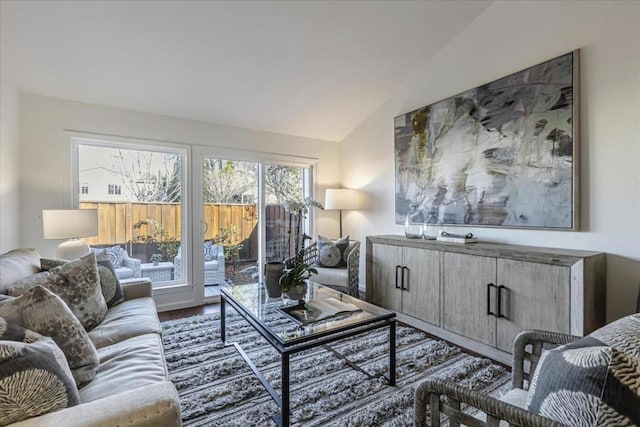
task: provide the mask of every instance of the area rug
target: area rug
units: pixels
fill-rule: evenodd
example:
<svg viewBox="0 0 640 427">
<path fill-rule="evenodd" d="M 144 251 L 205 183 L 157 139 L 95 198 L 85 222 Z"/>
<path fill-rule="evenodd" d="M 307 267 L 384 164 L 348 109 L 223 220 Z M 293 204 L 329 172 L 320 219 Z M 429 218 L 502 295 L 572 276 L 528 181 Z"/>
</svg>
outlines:
<svg viewBox="0 0 640 427">
<path fill-rule="evenodd" d="M 421 330 L 398 324 L 397 329 L 397 350 L 396 387 L 388 386 L 388 328 L 339 341 L 330 346 L 332 350 L 321 347 L 296 354 L 291 359 L 291 424 L 303 426 L 411 426 L 413 422 L 413 404 L 415 387 L 426 378 L 447 378 L 459 385 L 491 395 L 503 395 L 509 385 L 510 375 L 506 369 L 487 359 L 466 354 L 457 347 L 430 338 Z M 163 322 L 164 345 L 170 376 L 180 395 L 183 424 L 187 426 L 275 426 L 271 417 L 279 412 L 276 405 L 234 347 L 221 345 L 219 313 Z M 279 392 L 280 376 L 280 361 L 278 353 L 242 318 L 229 308 L 227 318 L 227 340 L 238 342 L 265 376 Z M 334 351 L 340 353 L 367 372 L 362 372 L 351 367 L 342 358 L 335 356 Z"/>
</svg>

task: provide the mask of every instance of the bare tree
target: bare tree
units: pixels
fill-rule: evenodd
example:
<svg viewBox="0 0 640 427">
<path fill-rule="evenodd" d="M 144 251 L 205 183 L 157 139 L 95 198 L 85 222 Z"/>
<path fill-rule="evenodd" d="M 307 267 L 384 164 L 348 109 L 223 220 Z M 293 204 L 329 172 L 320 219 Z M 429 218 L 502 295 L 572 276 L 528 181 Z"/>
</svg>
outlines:
<svg viewBox="0 0 640 427">
<path fill-rule="evenodd" d="M 244 202 L 243 195 L 250 195 L 252 199 L 255 199 L 257 185 L 256 182 L 256 172 L 255 165 L 251 163 L 238 161 L 215 159 L 205 159 L 204 164 L 204 194 L 205 202 L 212 203 L 240 203 Z"/>
<path fill-rule="evenodd" d="M 179 202 L 181 193 L 181 163 L 179 155 L 173 154 L 119 149 L 112 157 L 114 162 L 113 169 L 121 177 L 123 184 L 139 202 Z"/>
<path fill-rule="evenodd" d="M 275 196 L 277 204 L 282 204 L 286 202 L 297 201 L 303 201 L 302 172 L 302 168 L 298 167 L 294 167 L 277 165 L 267 165 L 265 168 L 265 184 L 267 192 Z"/>
</svg>

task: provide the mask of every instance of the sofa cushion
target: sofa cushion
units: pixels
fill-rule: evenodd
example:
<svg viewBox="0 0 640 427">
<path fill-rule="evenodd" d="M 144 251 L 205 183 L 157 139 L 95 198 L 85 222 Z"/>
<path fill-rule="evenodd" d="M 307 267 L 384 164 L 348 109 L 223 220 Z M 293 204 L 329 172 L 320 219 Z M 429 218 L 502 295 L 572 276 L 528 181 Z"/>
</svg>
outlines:
<svg viewBox="0 0 640 427">
<path fill-rule="evenodd" d="M 40 256 L 35 249 L 15 249 L 0 255 L 0 294 L 6 294 L 8 290 L 14 282 L 39 272 L 39 262 Z"/>
<path fill-rule="evenodd" d="M 107 311 L 107 306 L 101 291 L 95 254 L 91 253 L 84 257 L 69 262 L 47 271 L 38 273 L 15 282 L 8 291 L 8 295 L 17 296 L 38 285 L 44 286 L 62 298 L 87 331 L 90 330 L 102 321 Z"/>
<path fill-rule="evenodd" d="M 104 298 L 108 308 L 115 306 L 124 300 L 124 294 L 123 289 L 113 266 L 107 255 L 101 251 L 96 254 L 96 259 L 100 284 L 101 292 Z M 70 261 L 65 260 L 50 259 L 40 259 L 41 271 L 47 271 L 64 264 Z"/>
<path fill-rule="evenodd" d="M 9 321 L 53 339 L 63 352 L 66 357 L 76 383 L 78 387 L 92 380 L 99 364 L 98 354 L 86 331 L 64 302 L 58 296 L 41 286 L 37 286 L 21 296 L 0 302 L 0 315 Z"/>
<path fill-rule="evenodd" d="M 124 392 L 144 386 L 169 381 L 163 351 L 161 336 L 157 334 L 147 334 L 140 336 L 134 337 L 98 350 L 100 358 L 100 367 L 95 379 L 89 384 L 80 390 L 80 398 L 83 403 Z"/>
<path fill-rule="evenodd" d="M 317 266 L 327 268 L 346 268 L 346 252 L 349 246 L 349 236 L 344 236 L 337 240 L 331 240 L 319 235 L 318 237 L 317 246 L 318 253 L 316 262 Z"/>
<path fill-rule="evenodd" d="M 630 355 L 615 347 L 608 346 L 590 335 L 574 342 L 543 353 L 538 366 L 532 379 L 527 407 L 530 411 L 570 426 L 635 425 L 640 424 L 640 414 L 637 409 L 640 405 L 640 358 Z"/>
<path fill-rule="evenodd" d="M 132 337 L 152 333 L 161 334 L 161 328 L 156 311 L 156 307 L 152 298 L 145 297 L 128 300 L 110 309 L 102 323 L 89 332 L 89 336 L 97 348 L 105 347 L 125 340 Z"/>
<path fill-rule="evenodd" d="M 0 317 L 0 390 L 2 390 L 0 401 L 0 427 L 5 425 L 79 404 L 79 394 L 63 353 L 51 338 L 45 337 L 16 325 L 10 324 Z"/>
</svg>

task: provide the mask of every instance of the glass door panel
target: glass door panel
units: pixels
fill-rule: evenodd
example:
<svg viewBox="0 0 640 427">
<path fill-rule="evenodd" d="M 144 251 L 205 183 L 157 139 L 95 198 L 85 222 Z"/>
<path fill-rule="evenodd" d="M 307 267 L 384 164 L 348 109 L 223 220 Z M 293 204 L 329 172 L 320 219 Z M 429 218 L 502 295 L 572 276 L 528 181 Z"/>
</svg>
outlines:
<svg viewBox="0 0 640 427">
<path fill-rule="evenodd" d="M 298 210 L 296 206 L 304 201 L 305 195 L 305 168 L 301 167 L 269 164 L 264 166 L 265 208 L 266 235 L 265 240 L 266 245 L 265 252 L 266 262 L 281 261 L 294 255 L 303 247 L 303 238 L 308 228 L 305 218 L 296 214 Z"/>
<path fill-rule="evenodd" d="M 99 236 L 86 239 L 93 252 L 107 254 L 114 265 L 117 276 L 122 281 L 133 280 L 143 277 L 149 278 L 156 288 L 184 282 L 185 268 L 179 261 L 183 228 L 182 213 L 183 169 L 184 155 L 168 149 L 126 148 L 113 144 L 93 145 L 88 142 L 78 144 L 78 190 L 79 209 L 98 209 Z"/>
<path fill-rule="evenodd" d="M 257 281 L 257 265 L 259 250 L 258 163 L 205 157 L 203 163 L 203 186 L 204 208 L 203 212 L 204 232 L 203 241 L 205 298 L 219 296 L 218 285 L 225 283 L 245 284 Z"/>
</svg>

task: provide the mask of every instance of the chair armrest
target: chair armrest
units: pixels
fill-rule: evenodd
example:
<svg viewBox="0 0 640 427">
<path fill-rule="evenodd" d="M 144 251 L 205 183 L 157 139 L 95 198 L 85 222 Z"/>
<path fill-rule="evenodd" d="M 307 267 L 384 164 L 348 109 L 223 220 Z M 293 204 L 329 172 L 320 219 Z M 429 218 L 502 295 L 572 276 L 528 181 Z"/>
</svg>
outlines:
<svg viewBox="0 0 640 427">
<path fill-rule="evenodd" d="M 312 265 L 316 264 L 317 260 L 317 242 L 312 242 L 305 250 L 303 256 L 303 260 L 306 264 L 311 265 Z"/>
<path fill-rule="evenodd" d="M 87 427 L 114 427 L 118 426 L 151 427 L 161 426 L 166 427 L 181 426 L 181 420 L 179 398 L 175 388 L 171 382 L 164 382 L 134 389 L 58 411 L 25 420 L 11 425 L 13 427 L 40 427 L 44 426 Z"/>
<path fill-rule="evenodd" d="M 522 332 L 515 338 L 513 348 L 512 388 L 517 388 L 524 389 L 524 379 L 528 380 L 535 370 L 543 349 L 550 348 L 560 345 L 567 344 L 580 338 L 581 337 L 566 334 L 539 330 L 527 330 Z M 531 362 L 527 373 L 525 370 L 527 361 Z M 531 345 L 531 350 L 529 353 L 526 349 L 527 345 Z"/>
<path fill-rule="evenodd" d="M 125 300 L 129 300 L 137 298 L 146 297 L 153 297 L 153 292 L 152 283 L 150 279 L 146 278 L 138 279 L 121 283 L 123 288 Z"/>
<path fill-rule="evenodd" d="M 355 242 L 355 243 L 351 250 L 347 256 L 348 284 L 348 294 L 356 298 L 359 298 L 359 275 L 360 253 L 360 242 Z"/>
<path fill-rule="evenodd" d="M 467 425 L 486 425 L 482 421 L 462 412 L 460 408 L 460 402 L 484 412 L 487 416 L 487 425 L 498 425 L 498 420 L 505 420 L 513 426 L 542 427 L 562 427 L 562 424 L 489 396 L 483 395 L 478 392 L 470 390 L 441 379 L 427 379 L 416 388 L 414 404 L 414 426 L 420 427 L 430 425 L 436 427 L 440 427 L 440 418 L 441 412 L 459 423 Z M 431 423 L 427 425 L 426 408 L 428 404 L 431 411 Z M 441 396 L 445 396 L 449 399 L 445 401 L 441 400 Z"/>
<path fill-rule="evenodd" d="M 122 265 L 133 270 L 133 278 L 137 278 L 141 277 L 141 260 L 136 258 L 130 258 L 128 257 L 123 259 Z"/>
</svg>

